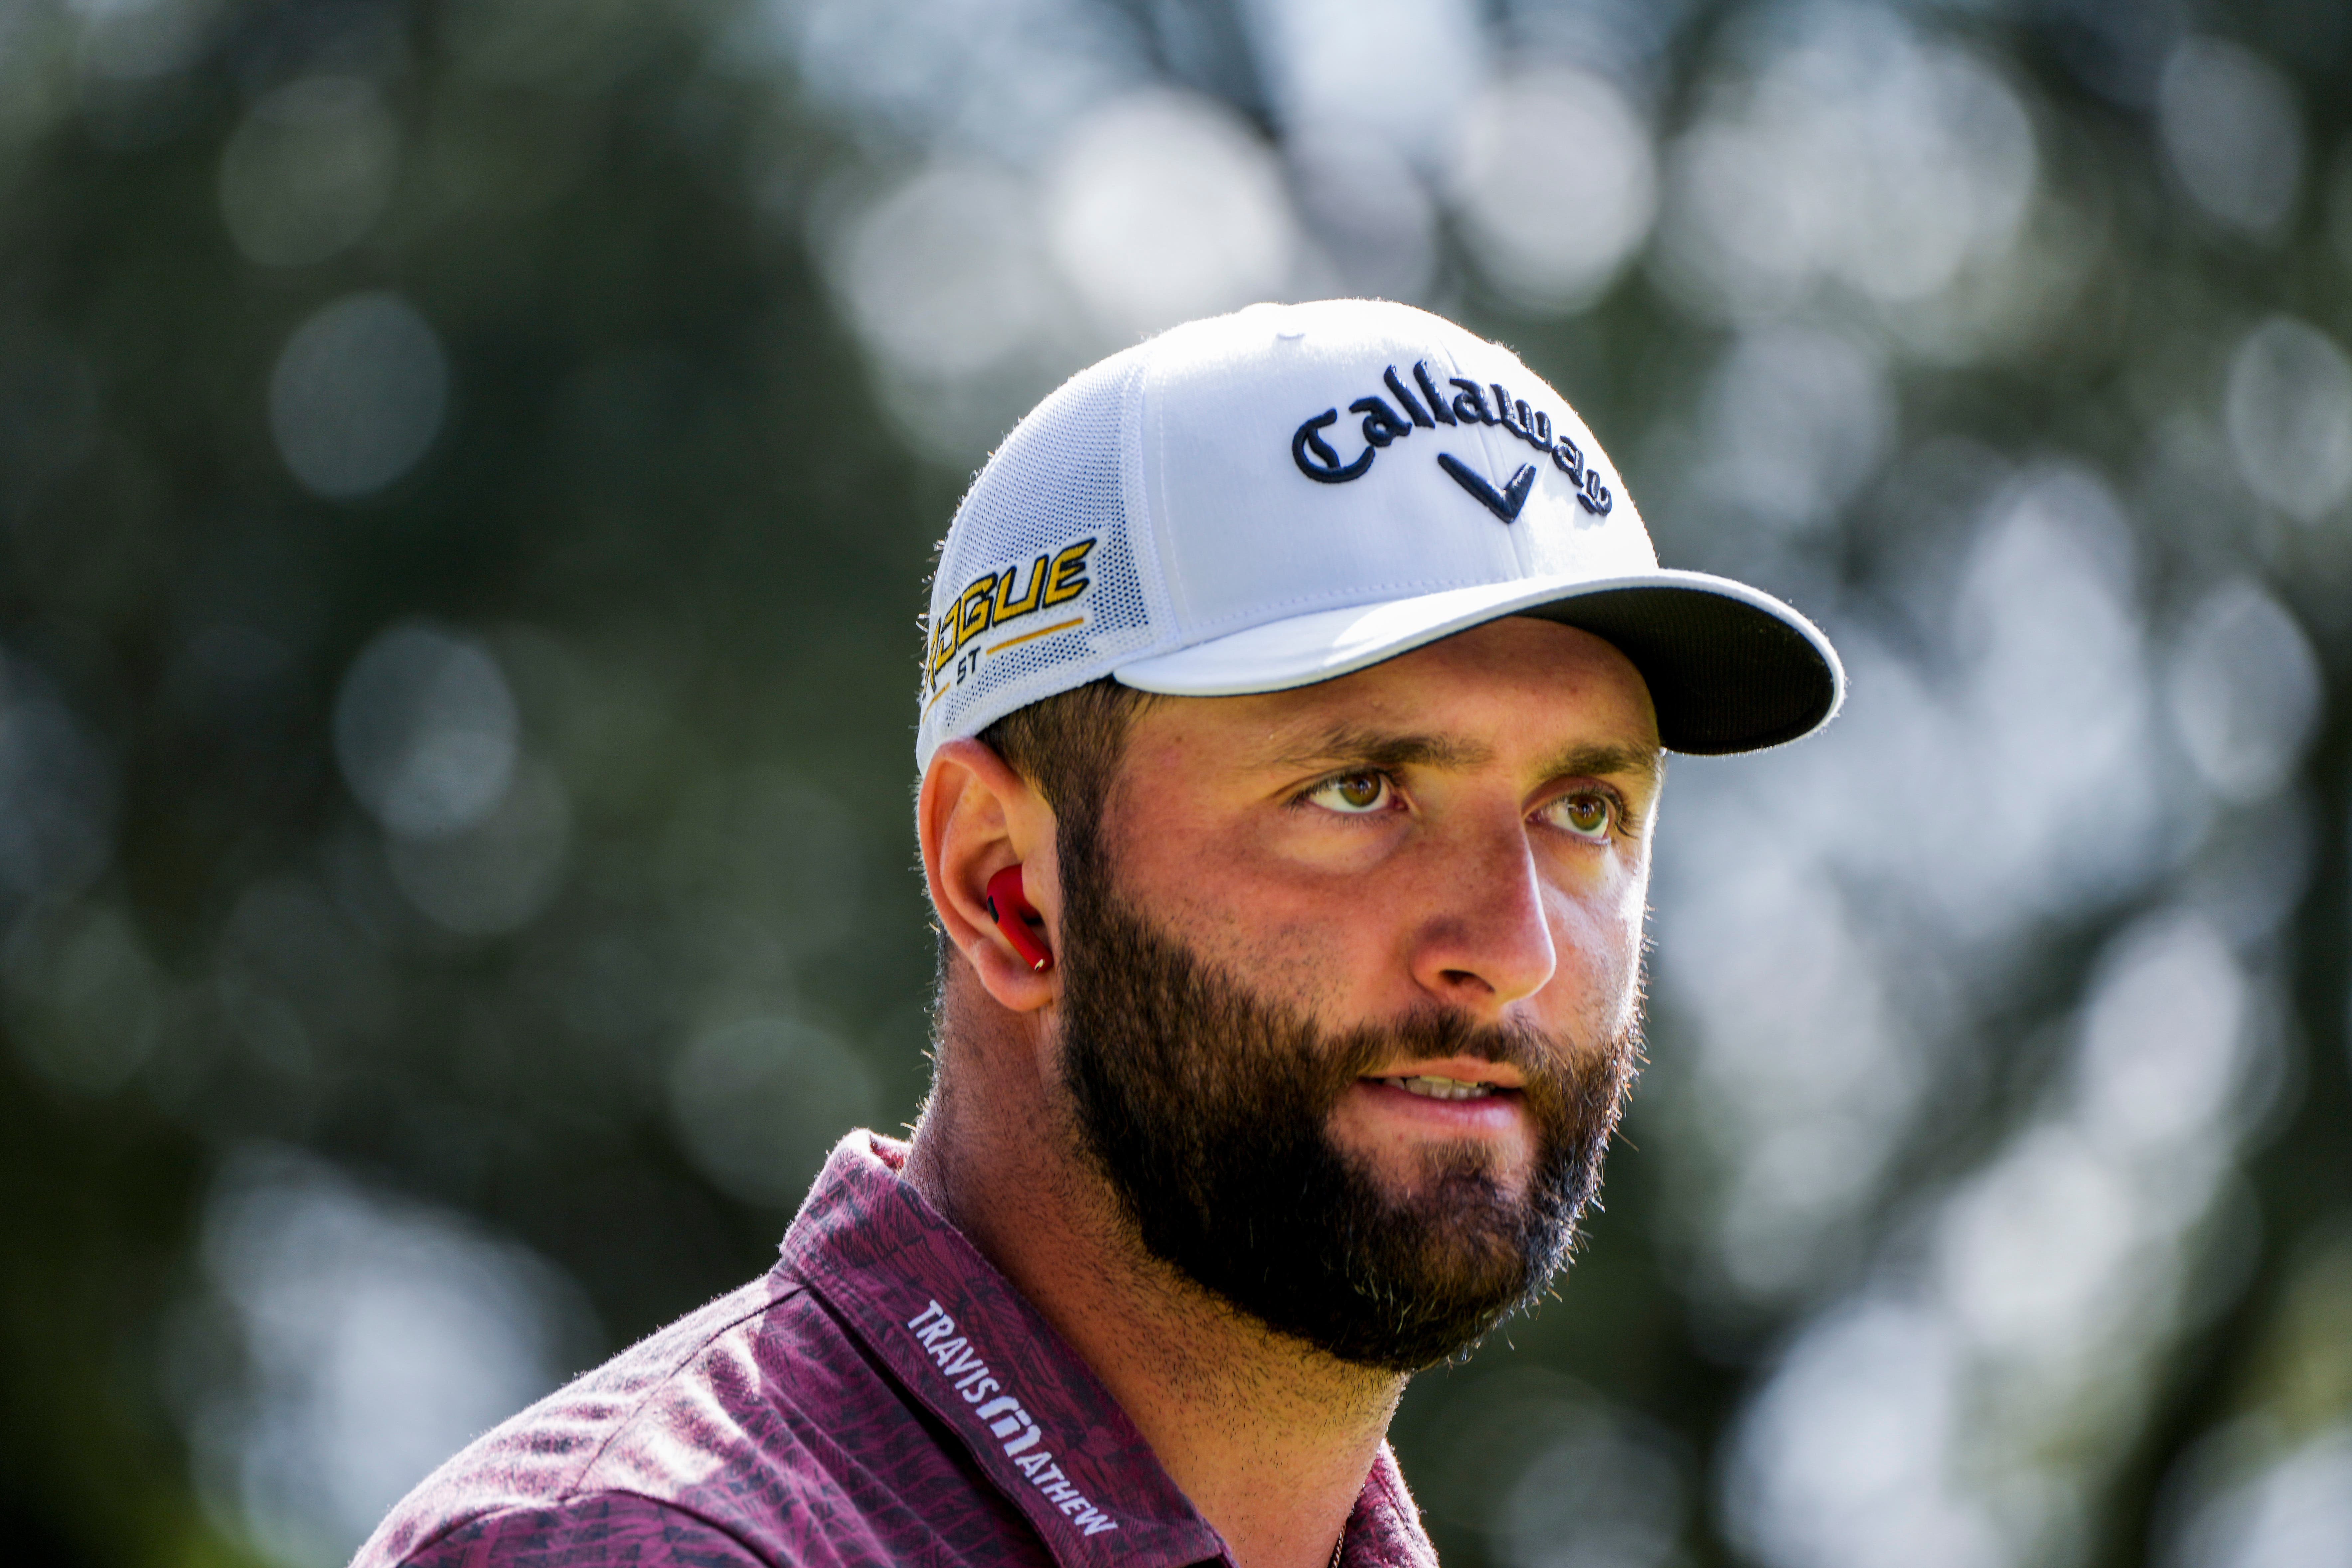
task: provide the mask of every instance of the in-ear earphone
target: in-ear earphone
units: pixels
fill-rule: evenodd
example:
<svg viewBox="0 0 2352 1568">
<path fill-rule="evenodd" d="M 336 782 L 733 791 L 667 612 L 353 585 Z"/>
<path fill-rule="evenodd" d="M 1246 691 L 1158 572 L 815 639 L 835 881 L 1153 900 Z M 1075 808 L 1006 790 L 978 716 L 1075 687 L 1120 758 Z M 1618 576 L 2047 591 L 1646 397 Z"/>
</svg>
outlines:
<svg viewBox="0 0 2352 1568">
<path fill-rule="evenodd" d="M 1028 920 L 1039 917 L 1024 897 L 1022 867 L 1017 864 L 1003 868 L 987 881 L 986 900 L 992 919 L 1017 952 L 1037 973 L 1045 971 L 1054 962 L 1051 952 L 1026 925 Z"/>
</svg>

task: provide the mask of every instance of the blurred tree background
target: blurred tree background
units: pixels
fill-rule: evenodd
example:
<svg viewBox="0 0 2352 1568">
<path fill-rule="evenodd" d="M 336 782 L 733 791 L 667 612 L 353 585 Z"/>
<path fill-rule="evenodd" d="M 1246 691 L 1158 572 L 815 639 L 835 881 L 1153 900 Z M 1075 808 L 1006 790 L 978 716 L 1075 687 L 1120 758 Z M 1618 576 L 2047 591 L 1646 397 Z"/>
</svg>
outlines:
<svg viewBox="0 0 2352 1568">
<path fill-rule="evenodd" d="M 1831 732 L 1767 760 L 1677 764 L 1662 835 L 1649 1073 L 1582 1262 L 1545 1310 L 1412 1389 L 1395 1435 L 1447 1562 L 1580 1568 L 2344 1564 L 2352 1537 L 2352 1160 L 2346 873 L 2352 654 L 2352 16 L 2328 0 L 1728 5 L 1657 0 L 0 0 L 0 1526 L 31 1562 L 331 1565 L 438 1458 L 573 1371 L 758 1270 L 834 1137 L 910 1118 L 923 1085 L 929 943 L 908 821 L 918 626 L 929 553 L 971 468 L 1035 395 L 1139 332 L 1254 300 L 1360 291 L 1425 302 L 1517 346 L 1617 453 L 1669 563 L 1737 573 L 1792 598 L 1841 641 L 1853 695 Z"/>
</svg>

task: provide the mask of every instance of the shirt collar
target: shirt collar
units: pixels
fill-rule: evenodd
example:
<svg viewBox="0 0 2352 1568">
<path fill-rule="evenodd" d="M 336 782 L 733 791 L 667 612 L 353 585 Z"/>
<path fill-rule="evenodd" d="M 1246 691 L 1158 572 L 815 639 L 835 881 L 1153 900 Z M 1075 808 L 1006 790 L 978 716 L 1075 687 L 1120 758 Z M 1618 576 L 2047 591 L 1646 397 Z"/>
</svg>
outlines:
<svg viewBox="0 0 2352 1568">
<path fill-rule="evenodd" d="M 782 1243 L 783 1268 L 807 1280 L 898 1380 L 966 1444 L 983 1473 L 1027 1518 L 1064 1568 L 1157 1568 L 1230 1558 L 1215 1531 L 1196 1512 L 1115 1401 L 1076 1352 L 978 1250 L 900 1177 L 907 1146 L 859 1131 L 838 1144 Z M 1435 1560 L 1389 1449 L 1384 1444 L 1347 1525 L 1345 1560 L 1351 1564 L 1434 1564 Z"/>
<path fill-rule="evenodd" d="M 906 1146 L 860 1131 L 839 1143 L 783 1241 L 784 1268 L 805 1279 L 906 1388 L 966 1444 L 983 1474 L 1021 1510 L 1065 1568 L 1162 1568 L 1225 1557 L 1222 1542 L 1167 1475 L 1141 1436 L 1077 1355 L 969 1241 L 899 1177 Z"/>
</svg>

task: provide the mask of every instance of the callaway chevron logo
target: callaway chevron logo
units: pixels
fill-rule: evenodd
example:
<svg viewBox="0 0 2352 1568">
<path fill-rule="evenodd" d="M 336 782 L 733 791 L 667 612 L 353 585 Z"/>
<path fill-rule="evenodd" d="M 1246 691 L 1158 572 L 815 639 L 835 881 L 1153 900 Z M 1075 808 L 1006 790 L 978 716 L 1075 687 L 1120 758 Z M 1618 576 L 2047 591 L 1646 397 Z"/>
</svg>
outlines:
<svg viewBox="0 0 2352 1568">
<path fill-rule="evenodd" d="M 1575 487 L 1578 502 L 1590 513 L 1604 517 L 1613 509 L 1613 496 L 1596 466 L 1589 465 L 1577 444 L 1546 413 L 1511 397 L 1503 386 L 1454 376 L 1446 384 L 1456 390 L 1449 400 L 1439 389 L 1426 361 L 1414 364 L 1412 377 L 1421 395 L 1418 398 L 1391 364 L 1381 378 L 1394 403 L 1375 392 L 1349 404 L 1348 413 L 1360 415 L 1364 450 L 1346 462 L 1323 434 L 1341 417 L 1336 406 L 1306 420 L 1295 431 L 1290 448 L 1296 464 L 1307 478 L 1327 484 L 1348 483 L 1368 473 L 1378 452 L 1420 430 L 1471 425 L 1499 426 L 1544 455 Z M 1534 464 L 1522 464 L 1499 490 L 1477 470 L 1449 453 L 1438 452 L 1435 461 L 1454 480 L 1507 524 L 1517 521 L 1539 471 Z"/>
</svg>

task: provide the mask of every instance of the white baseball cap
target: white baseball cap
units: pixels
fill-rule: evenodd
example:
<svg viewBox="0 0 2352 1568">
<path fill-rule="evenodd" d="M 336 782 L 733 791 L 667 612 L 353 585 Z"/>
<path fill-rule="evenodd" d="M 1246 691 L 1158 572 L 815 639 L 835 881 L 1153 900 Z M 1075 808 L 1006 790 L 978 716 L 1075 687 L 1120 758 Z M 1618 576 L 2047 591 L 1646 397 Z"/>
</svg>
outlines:
<svg viewBox="0 0 2352 1568">
<path fill-rule="evenodd" d="M 917 760 L 1026 704 L 1107 676 L 1146 691 L 1204 698 L 1279 690 L 1335 678 L 1504 615 L 1533 615 L 1588 630 L 1617 647 L 1646 679 L 1667 749 L 1707 755 L 1755 750 L 1798 738 L 1827 722 L 1843 700 L 1843 671 L 1825 636 L 1794 609 L 1751 586 L 1704 574 L 1663 569 L 1616 470 L 1568 404 L 1507 350 L 1424 310 L 1379 300 L 1264 305 L 1174 328 L 1076 374 L 1023 419 L 983 468 L 957 511 L 940 552 L 928 621 Z"/>
</svg>

